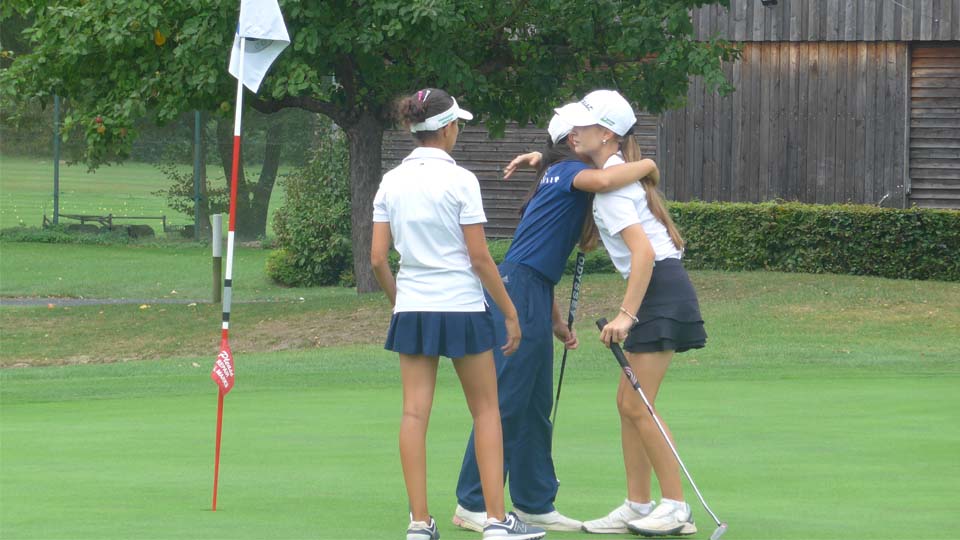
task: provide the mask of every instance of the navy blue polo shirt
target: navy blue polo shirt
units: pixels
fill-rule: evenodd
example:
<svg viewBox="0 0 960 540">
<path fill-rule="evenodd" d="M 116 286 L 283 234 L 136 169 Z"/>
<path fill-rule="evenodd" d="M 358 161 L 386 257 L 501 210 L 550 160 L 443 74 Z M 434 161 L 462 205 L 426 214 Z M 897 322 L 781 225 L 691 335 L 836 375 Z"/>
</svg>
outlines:
<svg viewBox="0 0 960 540">
<path fill-rule="evenodd" d="M 555 284 L 561 279 L 566 261 L 580 237 L 585 216 L 588 209 L 588 193 L 573 188 L 573 180 L 579 172 L 589 167 L 579 160 L 566 160 L 554 164 L 546 171 L 535 193 L 526 208 L 504 260 L 529 266 L 541 273 Z"/>
</svg>

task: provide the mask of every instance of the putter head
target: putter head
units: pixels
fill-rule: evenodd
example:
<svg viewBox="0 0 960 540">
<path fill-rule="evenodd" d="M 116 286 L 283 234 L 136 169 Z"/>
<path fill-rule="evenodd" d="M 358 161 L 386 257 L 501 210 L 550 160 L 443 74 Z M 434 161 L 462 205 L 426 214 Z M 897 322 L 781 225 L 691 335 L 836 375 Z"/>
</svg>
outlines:
<svg viewBox="0 0 960 540">
<path fill-rule="evenodd" d="M 719 540 L 722 535 L 726 532 L 728 527 L 727 523 L 721 523 L 718 527 L 713 533 L 710 537 L 710 540 Z"/>
</svg>

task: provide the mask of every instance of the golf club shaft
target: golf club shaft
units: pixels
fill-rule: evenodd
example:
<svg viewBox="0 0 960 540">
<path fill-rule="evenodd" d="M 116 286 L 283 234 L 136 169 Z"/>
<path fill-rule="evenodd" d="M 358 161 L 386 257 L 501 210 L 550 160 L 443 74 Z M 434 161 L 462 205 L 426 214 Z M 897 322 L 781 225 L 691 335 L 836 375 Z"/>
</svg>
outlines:
<svg viewBox="0 0 960 540">
<path fill-rule="evenodd" d="M 654 421 L 667 444 L 694 490 L 697 496 L 705 509 L 710 515 L 719 528 L 724 526 L 715 514 L 709 507 L 683 462 L 681 458 L 653 408 L 639 384 L 619 344 L 611 341 L 610 348 L 623 371 L 632 385 L 640 395 L 647 409 Z M 599 329 L 603 329 L 607 324 L 607 320 L 602 318 L 596 322 Z"/>
<path fill-rule="evenodd" d="M 585 254 L 580 250 L 577 255 L 574 275 L 572 287 L 570 304 L 568 314 L 567 325 L 568 331 L 572 331 L 574 321 L 579 299 L 580 285 L 581 285 L 585 262 Z M 551 425 L 555 425 L 555 423 L 563 381 L 568 350 L 565 346 L 562 359 L 557 391 L 554 402 L 553 416 L 551 420 Z"/>
</svg>

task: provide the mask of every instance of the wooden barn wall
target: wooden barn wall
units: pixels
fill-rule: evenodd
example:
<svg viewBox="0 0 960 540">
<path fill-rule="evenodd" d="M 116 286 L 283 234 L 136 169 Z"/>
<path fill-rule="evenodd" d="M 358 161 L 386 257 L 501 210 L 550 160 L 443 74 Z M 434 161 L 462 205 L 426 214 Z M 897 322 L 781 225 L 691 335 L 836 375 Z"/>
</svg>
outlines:
<svg viewBox="0 0 960 540">
<path fill-rule="evenodd" d="M 910 105 L 910 202 L 916 206 L 960 209 L 960 43 L 914 46 L 912 51 Z"/>
<path fill-rule="evenodd" d="M 516 125 L 508 125 L 502 138 L 492 139 L 483 125 L 469 126 L 462 130 L 452 154 L 457 163 L 477 175 L 481 188 L 485 212 L 488 220 L 485 230 L 489 238 L 507 238 L 511 237 L 519 221 L 518 211 L 525 196 L 535 180 L 535 174 L 530 171 L 521 171 L 505 182 L 502 178 L 502 170 L 516 154 L 543 149 L 547 140 L 546 129 L 533 126 L 520 127 Z M 408 131 L 395 130 L 384 133 L 382 165 L 384 172 L 396 166 L 416 146 Z M 637 139 L 645 156 L 656 158 L 658 117 L 640 114 L 635 130 Z"/>
<path fill-rule="evenodd" d="M 725 98 L 706 91 L 701 80 L 693 80 L 688 93 L 688 107 L 666 113 L 661 117 L 660 138 L 664 191 L 669 199 L 686 200 L 761 202 L 777 198 L 812 203 L 853 202 L 898 207 L 905 206 L 906 104 L 908 45 L 904 43 L 745 43 L 742 60 L 726 67 L 728 78 L 738 90 Z"/>
<path fill-rule="evenodd" d="M 776 6 L 764 7 L 760 0 L 731 0 L 729 9 L 716 5 L 706 6 L 693 11 L 694 30 L 698 39 L 709 39 L 715 36 L 738 42 L 761 41 L 869 41 L 939 41 L 960 40 L 960 0 L 780 0 Z"/>
</svg>

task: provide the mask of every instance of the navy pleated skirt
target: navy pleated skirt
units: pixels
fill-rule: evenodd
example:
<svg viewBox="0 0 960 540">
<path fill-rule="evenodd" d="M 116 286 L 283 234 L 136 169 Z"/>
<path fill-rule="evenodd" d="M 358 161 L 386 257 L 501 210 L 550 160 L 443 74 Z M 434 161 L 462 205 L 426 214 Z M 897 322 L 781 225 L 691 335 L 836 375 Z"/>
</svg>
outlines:
<svg viewBox="0 0 960 540">
<path fill-rule="evenodd" d="M 636 315 L 639 321 L 630 331 L 623 344 L 625 350 L 636 353 L 665 351 L 670 350 L 681 352 L 704 347 L 707 338 L 696 294 L 688 275 L 679 259 L 670 258 L 656 262 L 648 289 Z"/>
<path fill-rule="evenodd" d="M 467 355 L 477 354 L 492 349 L 494 345 L 494 332 L 492 315 L 489 310 L 481 312 L 405 312 L 395 313 L 392 317 L 384 349 L 407 355 L 444 356 L 450 358 L 460 358 Z"/>
</svg>

